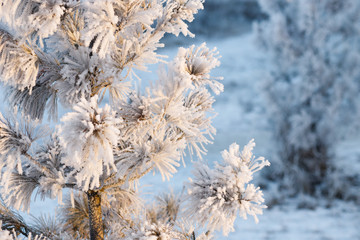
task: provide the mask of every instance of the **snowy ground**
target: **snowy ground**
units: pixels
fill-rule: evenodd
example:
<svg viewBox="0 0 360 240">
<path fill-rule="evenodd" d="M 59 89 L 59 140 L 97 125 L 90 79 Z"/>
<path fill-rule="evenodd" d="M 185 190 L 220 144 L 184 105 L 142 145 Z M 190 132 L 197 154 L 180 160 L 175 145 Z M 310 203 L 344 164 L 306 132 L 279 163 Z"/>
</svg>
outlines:
<svg viewBox="0 0 360 240">
<path fill-rule="evenodd" d="M 224 76 L 225 92 L 216 99 L 215 110 L 219 114 L 213 122 L 218 131 L 213 145 L 209 146 L 207 159 L 212 162 L 220 157 L 220 152 L 234 142 L 244 146 L 250 139 L 255 138 L 256 143 L 255 154 L 264 156 L 273 162 L 275 154 L 274 147 L 270 132 L 270 127 L 267 122 L 265 114 L 265 106 L 259 90 L 262 77 L 261 72 L 266 66 L 265 56 L 253 45 L 252 35 L 248 34 L 242 36 L 208 42 L 208 46 L 212 47 L 216 46 L 222 56 L 222 65 L 214 72 L 214 76 Z M 292 205 L 291 201 L 285 206 L 278 206 L 265 210 L 259 224 L 255 224 L 252 218 L 248 220 L 238 219 L 235 225 L 236 232 L 230 233 L 228 237 L 219 236 L 215 239 L 250 239 L 266 240 L 278 239 L 290 240 L 294 239 L 327 240 L 333 239 L 352 240 L 360 239 L 360 231 L 358 226 L 360 221 L 360 207 L 350 203 L 334 202 L 330 208 L 321 207 L 313 210 L 296 208 L 298 200 L 294 200 Z M 175 192 L 181 192 L 183 183 L 191 174 L 191 161 L 187 160 L 187 168 L 182 167 L 170 182 L 162 182 L 161 177 L 157 175 L 153 176 L 150 174 L 142 180 L 140 189 L 146 198 L 152 198 L 162 192 L 168 192 L 170 188 Z M 342 143 L 346 150 L 340 153 L 341 158 L 347 158 L 351 152 L 353 163 L 357 161 L 357 169 L 360 170 L 360 151 L 356 151 L 359 139 Z M 32 206 L 32 214 L 37 215 L 44 213 L 53 213 L 57 201 L 37 201 Z M 167 55 L 174 56 L 176 52 L 175 48 L 162 50 Z M 155 80 L 154 74 L 146 73 L 142 75 Z M 272 193 L 265 192 L 265 198 Z M 353 166 L 344 165 L 344 168 Z M 0 111 L 2 107 L 0 103 Z"/>
<path fill-rule="evenodd" d="M 256 239 L 271 240 L 275 239 L 280 240 L 302 240 L 306 239 L 313 240 L 356 240 L 360 239 L 360 232 L 358 226 L 360 221 L 359 206 L 354 206 L 350 204 L 338 203 L 338 205 L 328 209 L 324 208 L 318 208 L 314 210 L 305 209 L 301 210 L 295 208 L 291 206 L 278 207 L 268 210 L 261 216 L 259 224 L 256 224 L 250 219 L 246 221 L 241 219 L 236 222 L 235 232 L 230 234 L 227 238 L 221 238 L 224 239 L 237 240 L 241 239 L 248 240 Z"/>
</svg>

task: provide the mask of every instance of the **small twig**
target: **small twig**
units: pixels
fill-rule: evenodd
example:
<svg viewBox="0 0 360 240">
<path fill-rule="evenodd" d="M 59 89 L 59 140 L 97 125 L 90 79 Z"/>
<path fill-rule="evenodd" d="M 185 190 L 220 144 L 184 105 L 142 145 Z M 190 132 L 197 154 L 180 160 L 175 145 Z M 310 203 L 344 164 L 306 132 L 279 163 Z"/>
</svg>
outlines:
<svg viewBox="0 0 360 240">
<path fill-rule="evenodd" d="M 46 173 L 50 175 L 53 175 L 53 172 L 49 169 L 42 165 L 37 161 L 29 154 L 27 152 L 23 152 L 22 155 L 23 155 L 29 159 L 31 163 L 39 169 L 42 173 Z"/>
<path fill-rule="evenodd" d="M 66 183 L 62 186 L 65 188 L 68 188 L 78 190 L 76 187 L 76 184 L 72 183 Z"/>
<path fill-rule="evenodd" d="M 145 171 L 140 174 L 138 174 L 128 179 L 127 180 L 127 176 L 123 177 L 125 178 L 120 179 L 116 182 L 112 184 L 107 185 L 101 188 L 100 191 L 104 191 L 110 188 L 112 188 L 117 187 L 122 185 L 127 181 L 133 181 L 139 179 L 145 175 L 152 170 L 153 167 L 149 167 L 149 168 L 145 170 Z"/>
</svg>

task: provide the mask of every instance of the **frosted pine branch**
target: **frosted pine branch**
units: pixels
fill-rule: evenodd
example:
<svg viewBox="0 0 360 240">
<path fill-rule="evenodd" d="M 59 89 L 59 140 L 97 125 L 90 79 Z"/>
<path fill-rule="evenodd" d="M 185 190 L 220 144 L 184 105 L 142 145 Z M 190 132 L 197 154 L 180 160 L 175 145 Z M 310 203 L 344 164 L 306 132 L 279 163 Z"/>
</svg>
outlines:
<svg viewBox="0 0 360 240">
<path fill-rule="evenodd" d="M 20 238 L 18 238 L 15 232 L 13 232 L 6 230 L 0 230 L 0 238 L 3 240 L 20 240 Z M 33 237 L 30 232 L 28 239 L 27 237 L 26 240 L 45 240 L 48 238 L 41 236 L 39 236 L 37 235 Z"/>
<path fill-rule="evenodd" d="M 195 166 L 194 179 L 189 182 L 188 186 L 189 202 L 187 207 L 188 214 L 195 218 L 204 226 L 211 231 L 223 229 L 223 235 L 228 235 L 229 232 L 234 231 L 233 226 L 235 219 L 238 214 L 246 220 L 247 215 L 252 215 L 257 223 L 258 221 L 257 215 L 262 215 L 262 209 L 267 207 L 262 203 L 264 202 L 263 195 L 259 187 L 256 187 L 250 183 L 255 172 L 271 164 L 262 157 L 255 159 L 252 153 L 252 149 L 256 145 L 252 139 L 244 148 L 242 152 L 239 151 L 239 145 L 234 143 L 229 147 L 229 151 L 225 150 L 222 152 L 223 162 L 219 163 L 216 162 L 214 168 L 210 168 L 207 164 L 199 163 Z"/>
<path fill-rule="evenodd" d="M 74 107 L 74 111 L 65 115 L 62 119 L 64 123 L 63 127 L 59 128 L 60 142 L 65 151 L 65 156 L 61 162 L 66 165 L 73 168 L 76 180 L 79 187 L 87 190 L 88 188 L 93 189 L 100 186 L 100 178 L 105 173 L 110 175 L 112 171 L 116 171 L 116 167 L 114 163 L 113 153 L 112 149 L 117 143 L 121 119 L 115 118 L 115 114 L 107 104 L 104 108 L 98 108 L 97 103 L 97 97 L 92 97 L 89 103 L 84 99 Z"/>
<path fill-rule="evenodd" d="M 25 43 L 20 43 L 16 40 L 8 33 L 0 29 L 0 71 L 1 81 L 8 85 L 15 87 L 21 90 L 28 88 L 30 89 L 35 86 L 35 83 L 38 72 L 39 66 L 39 59 L 33 49 L 29 44 Z"/>
</svg>

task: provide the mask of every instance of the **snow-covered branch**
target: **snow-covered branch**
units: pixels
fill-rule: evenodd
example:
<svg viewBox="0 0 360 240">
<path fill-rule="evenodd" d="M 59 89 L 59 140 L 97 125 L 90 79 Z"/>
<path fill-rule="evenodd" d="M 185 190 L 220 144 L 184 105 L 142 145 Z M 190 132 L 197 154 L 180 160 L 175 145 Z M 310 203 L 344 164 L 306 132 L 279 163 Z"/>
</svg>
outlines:
<svg viewBox="0 0 360 240">
<path fill-rule="evenodd" d="M 238 214 L 246 220 L 248 215 L 252 215 L 257 223 L 258 221 L 257 215 L 261 215 L 265 207 L 263 194 L 259 187 L 255 187 L 255 185 L 250 183 L 253 178 L 253 174 L 266 166 L 271 164 L 262 157 L 254 158 L 252 151 L 255 145 L 253 139 L 240 152 L 239 145 L 234 143 L 229 147 L 229 151 L 225 150 L 222 153 L 223 161 L 220 163 L 216 163 L 213 169 L 204 163 L 199 163 L 195 166 L 194 179 L 189 182 L 188 195 L 189 193 L 188 214 L 198 220 L 201 224 L 211 231 L 222 229 L 225 236 L 233 230 L 233 224 Z"/>
</svg>

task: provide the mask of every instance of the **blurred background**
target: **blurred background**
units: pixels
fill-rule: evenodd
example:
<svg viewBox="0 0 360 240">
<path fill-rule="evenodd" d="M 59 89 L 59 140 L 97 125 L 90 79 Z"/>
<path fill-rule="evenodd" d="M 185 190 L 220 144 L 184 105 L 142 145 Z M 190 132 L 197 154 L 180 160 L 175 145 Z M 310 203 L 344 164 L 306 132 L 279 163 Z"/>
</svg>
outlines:
<svg viewBox="0 0 360 240">
<path fill-rule="evenodd" d="M 360 138 L 359 130 L 360 88 L 360 0 L 207 0 L 203 11 L 197 14 L 190 27 L 196 38 L 167 36 L 164 41 L 166 47 L 159 51 L 171 57 L 175 56 L 179 46 L 187 47 L 192 44 L 200 45 L 204 41 L 211 48 L 216 47 L 222 56 L 221 65 L 213 72 L 213 76 L 224 76 L 225 92 L 216 98 L 215 110 L 219 115 L 213 120 L 217 131 L 213 144 L 208 146 L 208 162 L 220 161 L 222 151 L 235 141 L 242 147 L 254 137 L 256 143 L 255 154 L 266 158 L 273 164 L 255 178 L 263 190 L 268 207 L 257 224 L 252 220 L 237 219 L 234 232 L 227 237 L 217 236 L 216 239 L 282 239 L 351 240 L 360 239 L 358 225 L 360 221 Z M 163 182 L 160 176 L 150 174 L 141 180 L 141 190 L 146 198 L 152 199 L 160 193 L 172 191 L 181 194 L 184 182 L 191 176 L 192 162 L 189 158 L 185 167 L 181 167 L 170 182 Z M 32 214 L 37 215 L 53 213 L 57 200 L 45 202 L 37 201 L 32 205 Z M 157 66 L 153 66 L 150 73 L 138 73 L 142 79 L 155 80 Z M 5 107 L 0 103 L 0 111 Z"/>
</svg>

